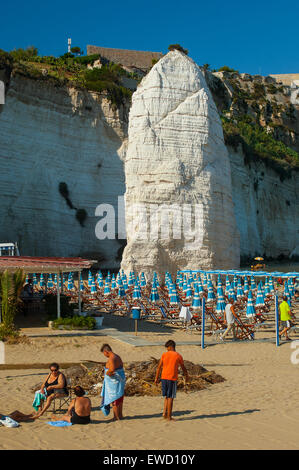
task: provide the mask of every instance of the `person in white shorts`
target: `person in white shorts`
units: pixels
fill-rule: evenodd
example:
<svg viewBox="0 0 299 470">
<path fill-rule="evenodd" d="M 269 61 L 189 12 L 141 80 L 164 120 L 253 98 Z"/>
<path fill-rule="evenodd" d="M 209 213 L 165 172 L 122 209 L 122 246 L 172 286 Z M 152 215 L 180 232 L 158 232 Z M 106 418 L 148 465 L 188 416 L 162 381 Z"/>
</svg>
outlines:
<svg viewBox="0 0 299 470">
<path fill-rule="evenodd" d="M 235 316 L 236 316 L 234 308 L 234 299 L 229 299 L 229 303 L 226 305 L 225 310 L 224 318 L 226 325 L 227 323 L 227 327 L 226 329 L 222 335 L 220 335 L 220 339 L 223 340 L 228 333 L 232 330 L 233 330 L 233 336 L 235 339 L 235 323 L 234 325 L 235 320 Z"/>
</svg>

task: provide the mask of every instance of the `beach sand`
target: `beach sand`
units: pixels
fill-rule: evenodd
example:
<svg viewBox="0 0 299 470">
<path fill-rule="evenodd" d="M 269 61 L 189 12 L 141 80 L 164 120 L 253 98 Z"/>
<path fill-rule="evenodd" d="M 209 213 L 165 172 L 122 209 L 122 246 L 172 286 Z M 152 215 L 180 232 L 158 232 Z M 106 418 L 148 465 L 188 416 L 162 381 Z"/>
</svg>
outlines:
<svg viewBox="0 0 299 470">
<path fill-rule="evenodd" d="M 222 449 L 299 449 L 297 433 L 299 418 L 298 398 L 299 382 L 298 366 L 291 363 L 291 343 L 284 343 L 276 348 L 273 333 L 266 333 L 274 342 L 233 342 L 210 345 L 203 350 L 197 345 L 176 346 L 184 358 L 216 372 L 226 378 L 225 382 L 213 385 L 203 391 L 187 394 L 179 391 L 174 403 L 174 416 L 177 422 L 165 422 L 162 418 L 163 397 L 126 397 L 124 403 L 125 420 L 111 423 L 111 416 L 106 419 L 99 409 L 100 396 L 92 397 L 92 423 L 85 426 L 76 425 L 66 428 L 54 428 L 47 424 L 52 415 L 48 413 L 33 423 L 22 423 L 19 428 L 0 427 L 0 449 L 96 449 L 145 449 L 149 450 Z M 89 360 L 104 361 L 104 357 L 100 352 L 100 346 L 107 341 L 124 361 L 137 361 L 149 359 L 152 355 L 158 359 L 165 350 L 163 346 L 134 347 L 110 336 L 68 337 L 49 336 L 30 338 L 30 344 L 6 345 L 6 364 L 27 364 L 28 369 L 12 370 L 0 370 L 0 413 L 6 414 L 17 409 L 25 413 L 31 413 L 33 396 L 30 388 L 46 376 L 48 369 L 29 368 L 32 364 L 56 362 L 61 363 Z M 199 334 L 187 334 L 183 331 L 142 322 L 138 337 L 163 343 L 171 338 L 177 341 L 199 341 Z M 129 319 L 107 316 L 104 324 L 109 327 L 117 327 L 132 334 L 133 322 Z M 24 328 L 23 333 L 50 333 L 47 328 Z"/>
</svg>

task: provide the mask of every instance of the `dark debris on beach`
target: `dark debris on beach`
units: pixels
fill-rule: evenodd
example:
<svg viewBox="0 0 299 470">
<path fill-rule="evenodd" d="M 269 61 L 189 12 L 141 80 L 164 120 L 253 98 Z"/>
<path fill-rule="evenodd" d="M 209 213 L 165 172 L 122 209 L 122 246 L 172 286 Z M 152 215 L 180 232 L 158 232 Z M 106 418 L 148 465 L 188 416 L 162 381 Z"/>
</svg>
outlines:
<svg viewBox="0 0 299 470">
<path fill-rule="evenodd" d="M 145 361 L 124 363 L 126 378 L 125 396 L 156 396 L 161 395 L 161 385 L 155 386 L 154 381 L 158 363 L 158 359 L 152 357 L 151 360 Z M 90 396 L 100 395 L 104 376 L 104 371 L 105 363 L 98 363 L 91 361 L 85 361 L 80 364 L 68 368 L 63 371 L 68 380 L 70 379 L 71 387 L 78 385 L 82 386 Z M 186 384 L 183 374 L 179 373 L 177 388 L 178 391 L 182 391 L 187 393 L 199 391 L 205 389 L 213 384 L 225 381 L 223 377 L 213 371 L 209 371 L 200 365 L 185 360 L 184 362 L 189 375 L 189 380 Z M 39 390 L 41 384 L 37 384 L 36 386 L 32 387 L 32 391 Z"/>
</svg>

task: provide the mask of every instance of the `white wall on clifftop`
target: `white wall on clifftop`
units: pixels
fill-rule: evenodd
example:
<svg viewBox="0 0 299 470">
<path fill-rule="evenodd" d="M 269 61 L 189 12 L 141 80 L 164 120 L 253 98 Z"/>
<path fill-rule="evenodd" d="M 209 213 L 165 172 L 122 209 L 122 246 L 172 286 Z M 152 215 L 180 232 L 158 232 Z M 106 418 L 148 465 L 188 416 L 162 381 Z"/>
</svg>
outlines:
<svg viewBox="0 0 299 470">
<path fill-rule="evenodd" d="M 66 256 L 79 255 L 104 256 L 108 262 L 103 264 L 111 267 L 119 265 L 115 260 L 120 244 L 114 240 L 99 241 L 95 235 L 95 227 L 98 220 L 95 216 L 95 209 L 98 204 L 107 203 L 117 207 L 117 196 L 124 194 L 125 188 L 123 164 L 122 145 L 126 137 L 126 122 L 125 110 L 114 112 L 107 99 L 95 94 L 64 87 L 56 88 L 48 83 L 12 76 L 5 103 L 0 113 L 0 241 L 18 241 L 22 255 Z M 76 211 L 69 208 L 65 200 L 57 190 L 60 182 L 65 182 L 68 187 L 70 200 L 75 208 L 85 209 L 88 216 L 83 228 L 75 218 Z"/>
</svg>

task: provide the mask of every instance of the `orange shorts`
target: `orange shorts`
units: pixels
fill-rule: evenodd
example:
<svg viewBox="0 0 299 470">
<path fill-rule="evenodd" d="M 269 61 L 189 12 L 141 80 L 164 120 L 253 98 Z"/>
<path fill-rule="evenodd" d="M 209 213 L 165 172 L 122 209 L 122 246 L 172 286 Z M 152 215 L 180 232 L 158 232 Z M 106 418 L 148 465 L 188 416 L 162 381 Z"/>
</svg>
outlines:
<svg viewBox="0 0 299 470">
<path fill-rule="evenodd" d="M 121 404 L 122 402 L 123 404 L 124 396 L 123 396 L 118 399 L 112 402 L 112 406 L 117 406 Z"/>
</svg>

